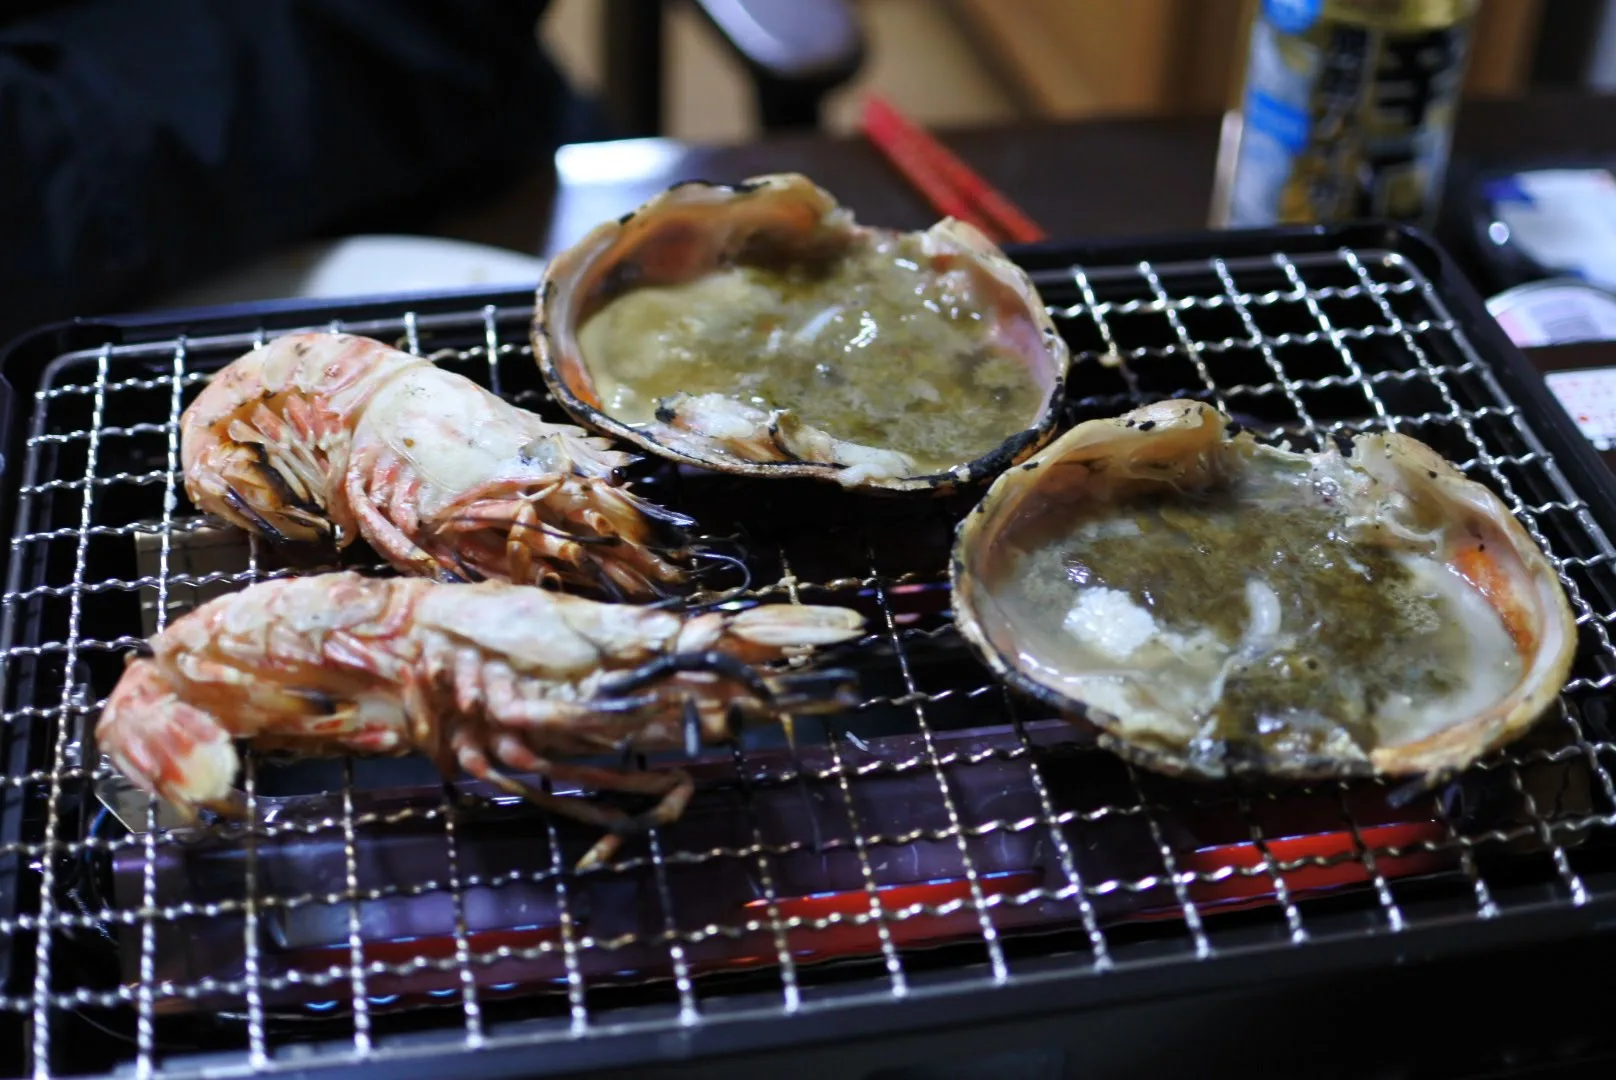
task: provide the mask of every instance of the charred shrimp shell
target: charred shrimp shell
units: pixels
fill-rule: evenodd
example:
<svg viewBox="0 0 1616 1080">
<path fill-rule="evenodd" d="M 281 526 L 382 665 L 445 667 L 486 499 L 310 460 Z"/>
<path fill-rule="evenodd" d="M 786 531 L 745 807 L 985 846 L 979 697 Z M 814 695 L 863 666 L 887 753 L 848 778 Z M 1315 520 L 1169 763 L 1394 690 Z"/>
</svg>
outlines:
<svg viewBox="0 0 1616 1080">
<path fill-rule="evenodd" d="M 1554 700 L 1568 675 L 1576 647 L 1575 622 L 1555 569 L 1498 497 L 1415 439 L 1396 433 L 1365 434 L 1309 455 L 1267 446 L 1203 402 L 1171 400 L 1076 426 L 1022 466 L 1000 476 L 957 530 L 951 568 L 956 624 L 977 654 L 1006 682 L 1068 716 L 1088 719 L 1103 745 L 1152 771 L 1202 778 L 1238 776 L 1296 780 L 1358 775 L 1408 776 L 1421 785 L 1437 782 L 1525 733 Z"/>
<path fill-rule="evenodd" d="M 122 775 L 193 821 L 201 808 L 236 817 L 244 806 L 233 781 L 241 764 L 234 742 L 301 757 L 422 752 L 450 779 L 460 771 L 557 813 L 609 830 L 580 865 L 607 861 L 625 835 L 677 820 L 694 791 L 690 775 L 677 768 L 638 772 L 595 767 L 573 760 L 610 753 L 653 752 L 727 741 L 748 718 L 788 722 L 791 715 L 838 711 L 855 702 L 856 673 L 840 669 L 781 670 L 770 665 L 858 637 L 865 620 L 850 608 L 779 603 L 732 611 L 676 613 L 647 606 L 607 603 L 510 583 L 446 584 L 422 578 L 374 578 L 345 572 L 265 581 L 216 598 L 171 623 L 132 656 L 96 722 L 96 743 Z M 534 783 L 543 778 L 593 789 L 657 796 L 657 805 L 639 817 L 587 799 L 556 796 Z"/>
<path fill-rule="evenodd" d="M 539 287 L 532 339 L 542 376 L 559 402 L 578 422 L 679 463 L 736 474 L 819 478 L 859 490 L 939 492 L 989 478 L 1047 443 L 1056 423 L 1070 356 L 1029 277 L 974 227 L 949 218 L 915 234 L 862 225 L 826 191 L 798 174 L 776 174 L 730 186 L 695 181 L 673 187 L 617 221 L 603 224 L 550 263 Z"/>
<path fill-rule="evenodd" d="M 689 570 L 666 555 L 692 521 L 631 492 L 619 474 L 636 458 L 571 424 L 552 424 L 508 403 L 465 377 L 370 338 L 338 333 L 293 333 L 251 350 L 218 372 L 180 418 L 180 452 L 186 493 L 199 510 L 278 542 L 331 542 L 340 550 L 361 536 L 400 571 L 411 574 L 584 588 L 631 598 L 663 596 L 689 581 Z"/>
</svg>

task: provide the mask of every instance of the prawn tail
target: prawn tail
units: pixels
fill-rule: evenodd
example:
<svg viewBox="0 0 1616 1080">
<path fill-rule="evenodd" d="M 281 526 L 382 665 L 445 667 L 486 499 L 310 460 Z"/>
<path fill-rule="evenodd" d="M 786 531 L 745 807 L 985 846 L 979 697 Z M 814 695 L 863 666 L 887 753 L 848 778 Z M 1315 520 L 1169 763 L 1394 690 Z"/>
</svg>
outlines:
<svg viewBox="0 0 1616 1080">
<path fill-rule="evenodd" d="M 121 773 L 143 790 L 168 802 L 188 820 L 194 820 L 198 808 L 220 808 L 234 803 L 232 785 L 240 763 L 229 731 L 212 715 L 182 701 L 153 659 L 136 659 L 129 663 L 103 710 L 96 726 L 96 743 Z"/>
</svg>

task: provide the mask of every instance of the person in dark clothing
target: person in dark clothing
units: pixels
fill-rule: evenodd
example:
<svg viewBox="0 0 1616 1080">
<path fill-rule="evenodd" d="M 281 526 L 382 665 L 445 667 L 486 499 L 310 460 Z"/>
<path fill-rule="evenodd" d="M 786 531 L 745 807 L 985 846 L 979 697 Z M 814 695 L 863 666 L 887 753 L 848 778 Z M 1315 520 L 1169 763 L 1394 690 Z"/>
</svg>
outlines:
<svg viewBox="0 0 1616 1080">
<path fill-rule="evenodd" d="M 396 228 L 486 198 L 563 142 L 605 137 L 598 109 L 573 93 L 536 42 L 536 26 L 548 0 L 0 0 L 0 345 L 31 326 L 62 318 L 120 310 L 226 270 L 283 245 L 317 237 Z"/>
</svg>

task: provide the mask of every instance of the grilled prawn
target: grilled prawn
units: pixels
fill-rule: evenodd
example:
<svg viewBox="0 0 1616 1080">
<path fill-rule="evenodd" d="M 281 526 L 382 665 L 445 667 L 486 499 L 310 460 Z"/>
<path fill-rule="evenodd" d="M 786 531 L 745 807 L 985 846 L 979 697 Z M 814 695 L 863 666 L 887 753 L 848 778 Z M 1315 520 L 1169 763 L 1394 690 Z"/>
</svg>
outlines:
<svg viewBox="0 0 1616 1080">
<path fill-rule="evenodd" d="M 361 535 L 400 571 L 434 576 L 597 587 L 612 595 L 645 598 L 683 580 L 686 573 L 653 546 L 658 522 L 681 528 L 691 521 L 631 494 L 615 480 L 617 470 L 636 460 L 574 426 L 549 424 L 452 372 L 371 339 L 346 334 L 310 333 L 284 336 L 249 352 L 221 370 L 181 417 L 181 453 L 187 494 L 200 509 L 273 539 L 305 542 L 329 539 L 341 549 Z"/>
<path fill-rule="evenodd" d="M 864 619 L 849 608 L 782 604 L 689 616 L 502 583 L 451 584 L 411 578 L 377 579 L 348 572 L 267 581 L 215 599 L 177 620 L 150 641 L 151 655 L 131 659 L 97 723 L 98 745 L 125 776 L 193 820 L 199 807 L 233 815 L 240 806 L 232 785 L 239 763 L 233 739 L 304 756 L 423 752 L 449 777 L 455 767 L 555 812 L 611 830 L 579 863 L 581 869 L 610 858 L 625 834 L 678 819 L 694 790 L 690 776 L 680 769 L 630 772 L 553 761 L 557 757 L 686 748 L 727 739 L 743 719 L 843 708 L 853 675 L 843 670 L 772 672 L 756 665 L 857 636 Z M 548 795 L 505 773 L 505 768 L 585 787 L 660 796 L 657 806 L 638 816 L 586 799 Z"/>
</svg>

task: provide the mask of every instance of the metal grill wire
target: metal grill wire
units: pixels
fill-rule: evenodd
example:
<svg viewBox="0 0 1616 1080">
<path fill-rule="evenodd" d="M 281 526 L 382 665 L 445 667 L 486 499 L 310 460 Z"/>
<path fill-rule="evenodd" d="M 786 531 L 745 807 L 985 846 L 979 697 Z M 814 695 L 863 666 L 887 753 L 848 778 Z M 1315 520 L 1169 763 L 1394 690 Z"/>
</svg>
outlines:
<svg viewBox="0 0 1616 1080">
<path fill-rule="evenodd" d="M 1071 420 L 1112 414 L 1149 399 L 1193 395 L 1297 446 L 1376 428 L 1419 436 L 1500 494 L 1555 560 L 1578 617 L 1583 650 L 1561 703 L 1530 738 L 1472 771 L 1509 809 L 1472 828 L 1452 798 L 1424 800 L 1443 834 L 1408 847 L 1369 840 L 1355 809 L 1367 784 L 1324 784 L 1276 795 L 1180 785 L 1142 774 L 1089 747 L 1076 729 L 1050 728 L 967 659 L 946 618 L 946 567 L 872 535 L 863 509 L 836 524 L 855 538 L 804 536 L 752 554 L 757 599 L 863 603 L 874 615 L 865 643 L 880 690 L 802 757 L 828 850 L 852 854 L 862 901 L 821 915 L 789 910 L 783 875 L 806 844 L 754 809 L 761 794 L 796 781 L 796 770 L 734 748 L 730 771 L 742 817 L 737 845 L 706 851 L 679 844 L 683 823 L 655 834 L 602 874 L 630 883 L 658 913 L 658 932 L 607 939 L 592 934 L 560 825 L 543 818 L 527 878 L 554 891 L 556 935 L 534 944 L 484 946 L 468 927 L 468 892 L 511 882 L 469 880 L 462 871 L 468 838 L 456 787 L 396 809 L 372 809 L 354 783 L 359 763 L 343 762 L 334 811 L 313 821 L 271 821 L 260 793 L 266 766 L 248 753 L 243 778 L 251 825 L 233 840 L 242 855 L 240 897 L 203 902 L 160 893 L 159 856 L 186 841 L 162 828 L 156 804 L 141 802 L 142 827 L 122 834 L 95 803 L 94 784 L 110 781 L 105 763 L 86 759 L 86 736 L 130 646 L 206 596 L 291 570 L 254 542 L 237 569 L 193 569 L 186 544 L 209 531 L 178 493 L 178 414 L 211 373 L 265 333 L 104 348 L 58 359 L 37 391 L 4 607 L 5 733 L 32 736 L 34 761 L 1 782 L 10 812 L 26 801 L 22 832 L 0 850 L 23 869 L 17 914 L 0 916 L 0 950 L 12 963 L 0 1010 L 28 1033 L 21 1069 L 36 1077 L 129 1066 L 139 1075 L 181 1075 L 220 1063 L 257 1068 L 576 1037 L 601 1027 L 658 1029 L 701 1024 L 733 998 L 792 1014 L 816 995 L 850 1004 L 907 994 L 918 973 L 998 985 L 1043 962 L 1099 972 L 1147 958 L 1215 956 L 1222 941 L 1280 946 L 1362 929 L 1364 911 L 1389 932 L 1459 911 L 1490 920 L 1547 881 L 1563 903 L 1585 904 L 1606 879 L 1589 874 L 1597 830 L 1616 822 L 1607 708 L 1616 665 L 1609 634 L 1616 588 L 1612 545 L 1416 267 L 1394 253 L 1344 250 L 1322 254 L 1069 269 L 1035 276 L 1075 353 Z M 554 419 L 525 343 L 525 307 L 330 325 L 423 352 L 454 348 L 441 362 Z M 449 897 L 453 945 L 442 955 L 373 959 L 363 935 L 365 904 L 399 895 Z M 440 830 L 446 874 L 404 887 L 364 874 L 367 832 L 403 821 Z M 303 907 L 343 911 L 343 937 L 327 966 L 271 974 L 265 925 Z M 240 969 L 166 978 L 160 936 L 228 915 L 242 920 Z M 341 845 L 341 885 L 325 893 L 281 894 L 264 878 L 266 852 L 288 835 Z M 691 926 L 677 909 L 678 881 L 736 863 L 757 897 L 725 922 Z M 1284 856 L 1275 846 L 1297 801 L 1330 808 L 1354 842 L 1343 854 Z M 910 848 L 949 848 L 960 887 L 945 900 L 894 893 L 888 867 Z M 1230 812 L 1257 860 L 1210 865 L 1179 826 L 1187 812 Z M 547 995 L 503 1012 L 485 974 L 501 964 L 560 955 Z M 388 1022 L 375 986 L 391 977 L 445 973 L 424 1021 Z M 875 785 L 910 778 L 925 780 L 944 824 L 898 830 Z M 1003 818 L 966 793 L 971 772 L 1013 766 L 1035 810 Z M 708 944 L 751 934 L 768 944 L 751 962 L 769 981 L 729 981 L 692 960 Z M 589 966 L 599 954 L 651 947 L 666 971 L 627 997 Z M 872 962 L 851 981 L 799 960 L 820 936 L 856 929 Z M 1266 882 L 1273 901 L 1265 916 L 1221 925 L 1205 892 L 1239 881 Z M 86 901 L 85 881 L 131 850 L 141 866 L 138 904 Z M 1033 837 L 1048 873 L 1033 888 L 986 870 L 994 845 Z M 925 962 L 904 947 L 913 926 L 949 916 L 965 920 L 967 949 Z M 1354 865 L 1365 884 L 1342 899 L 1299 897 L 1296 875 Z M 341 1022 L 289 1026 L 272 1001 L 290 990 L 329 998 Z M 1400 881 L 1386 867 L 1420 853 L 1453 857 L 1440 889 Z M 856 733 L 859 713 L 900 714 L 912 739 L 887 752 Z M 1013 934 L 1017 912 L 1035 910 L 1070 933 L 1027 946 Z M 910 507 L 902 533 L 947 532 L 959 506 Z M 703 484 L 664 470 L 654 496 L 675 505 Z M 175 1007 L 222 997 L 235 1002 L 201 1029 Z M 1159 901 L 1148 933 L 1115 916 L 1118 902 Z M 1060 777 L 1073 759 L 1105 779 L 1076 791 Z M 138 540 L 156 569 L 119 576 Z M 1084 854 L 1096 841 L 1133 848 L 1109 863 Z M 849 574 L 830 547 L 856 551 L 863 567 Z M 105 962 L 111 932 L 126 965 Z"/>
</svg>

